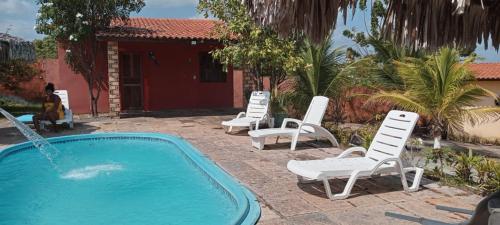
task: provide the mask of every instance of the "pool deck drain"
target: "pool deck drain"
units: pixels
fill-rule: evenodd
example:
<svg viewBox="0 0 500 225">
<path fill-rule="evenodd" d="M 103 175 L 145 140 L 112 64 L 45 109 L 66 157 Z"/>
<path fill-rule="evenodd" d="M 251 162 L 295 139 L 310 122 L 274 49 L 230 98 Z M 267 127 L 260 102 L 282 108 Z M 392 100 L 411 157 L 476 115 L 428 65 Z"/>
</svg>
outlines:
<svg viewBox="0 0 500 225">
<path fill-rule="evenodd" d="M 165 118 L 143 117 L 120 119 L 110 119 L 88 120 L 76 124 L 74 130 L 65 130 L 55 134 L 47 133 L 42 136 L 48 137 L 99 132 L 157 132 L 181 136 L 190 142 L 217 164 L 244 184 L 257 196 L 262 208 L 262 215 L 258 225 L 298 224 L 418 224 L 383 216 L 386 211 L 396 212 L 408 215 L 438 220 L 450 223 L 460 222 L 466 219 L 465 215 L 436 210 L 436 204 L 472 209 L 482 197 L 451 187 L 443 186 L 428 180 L 423 180 L 420 191 L 412 193 L 404 193 L 398 176 L 384 176 L 359 180 L 354 188 L 350 199 L 331 201 L 326 196 L 321 182 L 309 184 L 298 184 L 296 176 L 286 170 L 286 163 L 292 159 L 314 159 L 334 156 L 340 153 L 341 149 L 331 147 L 324 143 L 300 143 L 295 151 L 289 151 L 289 140 L 283 139 L 277 144 L 273 144 L 260 151 L 251 147 L 250 140 L 244 129 L 228 135 L 221 129 L 220 122 L 235 116 L 195 116 L 193 117 L 169 117 Z M 24 141 L 22 136 L 4 120 L 0 120 L 0 149 Z M 346 180 L 336 180 L 331 182 L 333 191 L 339 192 L 345 185 Z M 274 143 L 270 138 L 269 143 Z"/>
</svg>

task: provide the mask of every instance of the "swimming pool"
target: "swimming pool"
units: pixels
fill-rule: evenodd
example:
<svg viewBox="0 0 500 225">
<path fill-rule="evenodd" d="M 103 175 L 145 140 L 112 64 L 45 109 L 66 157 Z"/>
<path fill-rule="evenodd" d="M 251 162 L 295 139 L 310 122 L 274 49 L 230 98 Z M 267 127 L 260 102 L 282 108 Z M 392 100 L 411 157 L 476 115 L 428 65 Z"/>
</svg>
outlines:
<svg viewBox="0 0 500 225">
<path fill-rule="evenodd" d="M 107 225 L 111 224 L 130 225 L 181 224 L 213 224 L 217 225 L 230 224 L 255 224 L 260 215 L 260 207 L 254 196 L 250 192 L 198 151 L 186 141 L 180 138 L 163 134 L 143 133 L 107 133 L 104 134 L 78 135 L 47 139 L 61 151 L 56 162 L 60 172 L 55 171 L 42 155 L 29 143 L 23 143 L 8 148 L 0 153 L 0 224 L 17 225 L 21 224 L 52 225 Z"/>
</svg>

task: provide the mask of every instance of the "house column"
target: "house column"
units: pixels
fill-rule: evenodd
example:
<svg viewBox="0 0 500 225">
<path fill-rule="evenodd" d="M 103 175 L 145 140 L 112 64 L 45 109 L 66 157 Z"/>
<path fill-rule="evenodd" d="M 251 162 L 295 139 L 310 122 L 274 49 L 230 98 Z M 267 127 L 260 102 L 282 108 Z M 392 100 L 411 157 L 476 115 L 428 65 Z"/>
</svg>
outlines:
<svg viewBox="0 0 500 225">
<path fill-rule="evenodd" d="M 109 112 L 111 117 L 118 117 L 120 113 L 121 108 L 120 103 L 120 99 L 119 76 L 119 69 L 118 42 L 114 41 L 108 41 L 107 46 L 108 68 L 109 86 L 108 91 L 109 89 Z"/>
<path fill-rule="evenodd" d="M 244 74 L 243 70 L 235 69 L 233 69 L 233 107 L 236 108 L 243 108 L 245 105 L 244 106 L 245 102 L 244 96 L 245 97 L 244 93 L 243 80 Z"/>
</svg>

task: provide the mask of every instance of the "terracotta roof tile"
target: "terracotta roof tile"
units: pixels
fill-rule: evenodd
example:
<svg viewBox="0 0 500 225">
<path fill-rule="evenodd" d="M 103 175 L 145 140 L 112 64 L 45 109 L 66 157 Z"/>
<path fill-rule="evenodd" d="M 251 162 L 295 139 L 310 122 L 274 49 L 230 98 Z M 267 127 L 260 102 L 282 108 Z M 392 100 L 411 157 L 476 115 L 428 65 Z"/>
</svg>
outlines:
<svg viewBox="0 0 500 225">
<path fill-rule="evenodd" d="M 114 21 L 111 25 L 109 29 L 98 34 L 98 37 L 125 38 L 156 39 L 210 39 L 215 40 L 216 38 L 213 29 L 219 21 L 218 20 L 204 19 L 183 19 L 161 18 L 144 18 L 138 17 L 136 18 L 130 18 L 126 23 L 122 21 Z"/>
<path fill-rule="evenodd" d="M 498 63 L 477 63 L 471 64 L 469 65 L 469 69 L 473 72 L 477 80 L 500 80 L 500 62 Z"/>
</svg>

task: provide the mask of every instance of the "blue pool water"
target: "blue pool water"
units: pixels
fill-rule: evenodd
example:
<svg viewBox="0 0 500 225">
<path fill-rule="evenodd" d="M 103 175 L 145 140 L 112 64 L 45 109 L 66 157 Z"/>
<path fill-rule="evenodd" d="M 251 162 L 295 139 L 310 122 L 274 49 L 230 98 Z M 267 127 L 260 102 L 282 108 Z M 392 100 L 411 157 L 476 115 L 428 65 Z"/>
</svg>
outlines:
<svg viewBox="0 0 500 225">
<path fill-rule="evenodd" d="M 0 224 L 17 225 L 101 225 L 118 224 L 122 225 L 209 224 L 219 225 L 228 224 L 254 224 L 260 215 L 260 209 L 253 195 L 185 141 L 176 137 L 159 134 L 134 134 L 113 133 L 109 134 L 81 135 L 49 139 L 60 151 L 60 155 L 56 162 L 62 173 L 57 173 L 40 153 L 28 143 L 13 146 L 0 153 Z"/>
</svg>

